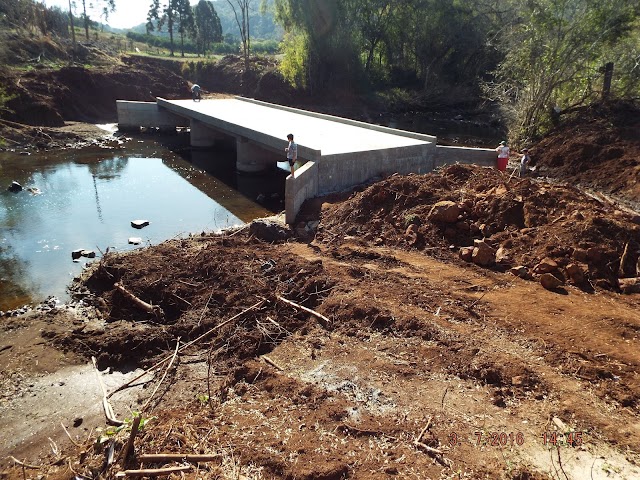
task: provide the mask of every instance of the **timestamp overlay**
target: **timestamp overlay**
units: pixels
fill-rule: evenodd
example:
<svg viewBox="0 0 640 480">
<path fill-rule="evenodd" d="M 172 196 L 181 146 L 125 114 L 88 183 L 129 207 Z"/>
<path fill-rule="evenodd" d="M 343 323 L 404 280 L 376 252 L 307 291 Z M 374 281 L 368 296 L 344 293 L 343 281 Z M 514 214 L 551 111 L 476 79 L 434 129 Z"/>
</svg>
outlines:
<svg viewBox="0 0 640 480">
<path fill-rule="evenodd" d="M 470 445 L 476 447 L 523 447 L 527 443 L 530 447 L 534 442 L 544 447 L 580 447 L 586 444 L 587 438 L 587 434 L 582 431 L 561 432 L 553 431 L 545 431 L 539 435 L 528 433 L 521 431 L 499 431 L 478 430 L 468 434 L 456 431 L 450 431 L 445 439 L 441 443 L 447 445 L 451 448 L 455 448 L 464 445 Z"/>
</svg>

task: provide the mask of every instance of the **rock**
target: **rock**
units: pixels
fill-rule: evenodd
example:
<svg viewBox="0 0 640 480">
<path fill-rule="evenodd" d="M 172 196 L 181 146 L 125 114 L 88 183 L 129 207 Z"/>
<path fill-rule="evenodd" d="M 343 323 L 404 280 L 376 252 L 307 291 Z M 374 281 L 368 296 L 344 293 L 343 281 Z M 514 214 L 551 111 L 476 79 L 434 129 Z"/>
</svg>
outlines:
<svg viewBox="0 0 640 480">
<path fill-rule="evenodd" d="M 23 188 L 21 184 L 16 181 L 12 181 L 11 185 L 8 187 L 8 191 L 13 192 L 18 192 L 23 190 Z"/>
<path fill-rule="evenodd" d="M 479 228 L 481 234 L 485 237 L 490 237 L 491 235 L 491 229 L 489 225 L 482 223 Z"/>
<path fill-rule="evenodd" d="M 458 230 L 455 228 L 451 227 L 447 227 L 444 231 L 443 233 L 445 238 L 451 241 L 453 241 L 457 238 L 458 234 Z"/>
<path fill-rule="evenodd" d="M 622 292 L 626 294 L 640 293 L 640 276 L 635 278 L 624 278 L 618 280 L 619 286 Z"/>
<path fill-rule="evenodd" d="M 436 222 L 453 223 L 457 222 L 460 212 L 460 208 L 455 202 L 449 201 L 440 201 L 433 205 L 429 213 L 428 218 L 430 220 Z"/>
<path fill-rule="evenodd" d="M 588 249 L 587 250 L 587 258 L 592 261 L 595 262 L 600 262 L 602 259 L 603 253 L 604 253 L 602 248 L 598 247 L 592 247 Z"/>
<path fill-rule="evenodd" d="M 548 290 L 553 290 L 560 287 L 564 285 L 564 282 L 555 276 L 550 273 L 543 273 L 540 277 L 540 282 L 543 287 Z"/>
<path fill-rule="evenodd" d="M 131 226 L 134 228 L 140 229 L 145 227 L 149 225 L 151 223 L 147 220 L 134 220 L 132 221 L 131 222 Z"/>
<path fill-rule="evenodd" d="M 541 274 L 554 272 L 558 270 L 558 264 L 552 259 L 548 258 L 544 258 L 543 260 L 534 267 L 533 272 L 537 274 Z"/>
<path fill-rule="evenodd" d="M 129 237 L 128 242 L 130 244 L 137 245 L 142 243 L 142 238 L 140 237 Z"/>
<path fill-rule="evenodd" d="M 573 219 L 578 220 L 584 220 L 585 218 L 583 214 L 579 211 L 575 211 L 571 216 Z"/>
<path fill-rule="evenodd" d="M 469 228 L 470 234 L 474 236 L 479 234 L 480 233 L 480 229 L 478 225 L 474 223 L 473 223 L 469 225 Z"/>
<path fill-rule="evenodd" d="M 585 279 L 585 272 L 583 268 L 579 265 L 574 263 L 569 263 L 566 268 L 567 274 L 572 281 L 576 284 L 582 284 Z"/>
<path fill-rule="evenodd" d="M 462 220 L 464 221 L 459 221 L 456 223 L 456 227 L 459 231 L 464 232 L 469 232 L 470 228 L 470 225 L 468 221 L 466 221 Z"/>
<path fill-rule="evenodd" d="M 573 252 L 573 258 L 576 260 L 580 262 L 584 262 L 588 261 L 587 250 L 579 248 L 575 248 Z"/>
<path fill-rule="evenodd" d="M 91 250 L 81 250 L 81 256 L 88 258 L 95 258 L 96 256 L 96 255 L 95 251 Z"/>
<path fill-rule="evenodd" d="M 476 241 L 475 246 L 473 250 L 472 259 L 473 263 L 483 266 L 487 266 L 492 265 L 495 261 L 495 250 L 483 241 Z"/>
<path fill-rule="evenodd" d="M 420 236 L 419 237 L 418 227 L 416 224 L 412 224 L 406 229 L 405 234 L 405 238 L 409 244 L 410 245 L 415 245 L 418 243 Z"/>
<path fill-rule="evenodd" d="M 76 249 L 71 252 L 72 259 L 74 260 L 79 259 L 82 255 L 82 251 L 83 253 L 84 249 Z"/>
<path fill-rule="evenodd" d="M 495 262 L 504 265 L 508 265 L 512 263 L 508 251 L 504 246 L 500 246 L 496 252 L 495 257 Z"/>
<path fill-rule="evenodd" d="M 611 290 L 612 286 L 610 282 L 606 279 L 602 278 L 598 278 L 600 279 L 595 280 L 595 286 L 599 288 L 607 290 Z"/>
<path fill-rule="evenodd" d="M 508 271 L 512 274 L 521 278 L 525 279 L 529 278 L 529 272 L 527 267 L 525 266 L 520 265 L 512 268 Z"/>
<path fill-rule="evenodd" d="M 459 250 L 459 257 L 463 260 L 467 262 L 471 262 L 474 248 L 472 247 L 461 247 Z"/>
<path fill-rule="evenodd" d="M 292 233 L 289 227 L 283 224 L 271 220 L 263 219 L 259 219 L 252 222 L 249 227 L 249 234 L 267 242 L 272 242 L 283 241 L 291 237 Z"/>
</svg>

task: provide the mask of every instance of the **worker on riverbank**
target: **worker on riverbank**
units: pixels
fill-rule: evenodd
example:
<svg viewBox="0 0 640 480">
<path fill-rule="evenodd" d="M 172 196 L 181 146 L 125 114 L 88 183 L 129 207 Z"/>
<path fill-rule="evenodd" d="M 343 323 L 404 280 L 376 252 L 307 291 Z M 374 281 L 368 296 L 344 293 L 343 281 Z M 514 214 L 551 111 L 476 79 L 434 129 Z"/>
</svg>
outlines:
<svg viewBox="0 0 640 480">
<path fill-rule="evenodd" d="M 292 178 L 295 177 L 294 172 L 294 165 L 297 160 L 297 145 L 294 141 L 294 135 L 290 133 L 287 136 L 288 142 L 288 146 L 284 149 L 287 154 L 287 160 L 290 166 Z"/>
<path fill-rule="evenodd" d="M 498 154 L 497 163 L 497 169 L 501 171 L 505 171 L 508 163 L 510 150 L 508 146 L 506 145 L 506 141 L 501 141 L 498 147 L 495 149 Z"/>
<path fill-rule="evenodd" d="M 201 87 L 197 84 L 193 84 L 193 86 L 191 88 L 192 96 L 194 101 L 199 101 L 201 98 Z"/>
<path fill-rule="evenodd" d="M 525 176 L 528 170 L 528 167 L 531 161 L 531 159 L 529 155 L 529 152 L 527 148 L 522 149 L 522 155 L 520 163 L 520 177 L 521 177 Z"/>
</svg>

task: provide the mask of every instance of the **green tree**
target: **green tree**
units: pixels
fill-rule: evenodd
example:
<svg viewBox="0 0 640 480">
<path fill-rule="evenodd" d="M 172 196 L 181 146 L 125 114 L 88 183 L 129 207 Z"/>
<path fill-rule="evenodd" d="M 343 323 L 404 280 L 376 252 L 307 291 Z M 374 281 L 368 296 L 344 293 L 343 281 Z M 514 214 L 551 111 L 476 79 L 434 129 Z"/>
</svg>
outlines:
<svg viewBox="0 0 640 480">
<path fill-rule="evenodd" d="M 594 100 L 600 93 L 601 74 L 598 68 L 607 61 L 611 49 L 628 37 L 638 16 L 638 6 L 626 0 L 530 0 L 526 2 L 514 2 L 503 22 L 507 26 L 499 37 L 504 58 L 495 72 L 495 81 L 487 83 L 486 90 L 490 97 L 501 102 L 509 122 L 511 141 L 517 144 L 536 136 L 548 126 L 551 119 L 550 113 L 555 106 L 563 110 Z"/>
<path fill-rule="evenodd" d="M 244 64 L 245 68 L 244 70 L 245 74 L 249 71 L 250 41 L 250 7 L 254 0 L 227 0 L 227 2 L 233 11 L 234 17 L 239 30 L 243 51 Z"/>
<path fill-rule="evenodd" d="M 153 0 L 148 13 L 146 28 L 148 33 L 156 29 L 162 32 L 162 28 L 166 25 L 170 40 L 170 56 L 174 56 L 175 50 L 174 34 L 177 26 L 176 23 L 179 16 L 178 8 L 181 0 L 166 0 L 162 5 L 159 0 Z"/>
<path fill-rule="evenodd" d="M 323 91 L 332 86 L 347 88 L 350 84 L 358 83 L 361 67 L 358 50 L 354 42 L 354 30 L 356 26 L 354 11 L 355 0 L 275 0 L 276 19 L 284 29 L 286 33 L 284 44 L 285 55 L 297 55 L 297 60 L 285 63 L 283 72 L 290 81 L 297 81 L 298 86 L 304 86 L 311 91 Z M 296 50 L 300 47 L 306 48 L 304 53 Z M 294 66 L 299 69 L 296 73 L 290 69 Z"/>
<path fill-rule="evenodd" d="M 195 38 L 199 53 L 206 55 L 206 52 L 210 50 L 212 43 L 222 42 L 222 29 L 220 21 L 212 2 L 204 0 L 200 0 L 195 8 Z"/>
<path fill-rule="evenodd" d="M 89 27 L 91 23 L 90 17 L 87 13 L 87 0 L 81 0 L 82 2 L 83 12 L 82 16 L 85 33 L 85 37 L 88 42 L 89 39 Z M 94 1 L 103 2 L 104 6 L 102 13 L 106 21 L 108 21 L 108 17 L 111 12 L 115 11 L 115 0 L 96 0 Z M 92 5 L 90 2 L 89 4 L 90 8 Z"/>
<path fill-rule="evenodd" d="M 181 56 L 184 57 L 185 49 L 184 41 L 186 36 L 195 37 L 195 25 L 193 13 L 189 0 L 176 0 L 177 23 L 181 44 Z"/>
</svg>

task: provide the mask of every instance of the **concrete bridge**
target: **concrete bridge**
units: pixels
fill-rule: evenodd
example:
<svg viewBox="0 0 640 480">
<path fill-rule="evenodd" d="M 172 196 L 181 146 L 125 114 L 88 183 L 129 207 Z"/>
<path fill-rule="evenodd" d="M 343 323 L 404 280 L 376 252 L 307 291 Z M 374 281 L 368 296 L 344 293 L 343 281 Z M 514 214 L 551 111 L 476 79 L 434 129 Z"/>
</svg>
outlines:
<svg viewBox="0 0 640 480">
<path fill-rule="evenodd" d="M 236 165 L 240 172 L 257 173 L 285 160 L 286 134 L 293 133 L 298 144 L 298 159 L 304 163 L 295 173 L 295 179 L 290 176 L 286 179 L 285 204 L 287 223 L 292 223 L 305 199 L 349 188 L 380 176 L 395 173 L 427 173 L 442 165 L 454 163 L 473 163 L 491 166 L 495 164 L 495 151 L 488 149 L 437 146 L 435 137 L 282 106 L 240 97 L 197 101 L 189 100 L 166 100 L 158 98 L 156 103 L 117 101 L 118 123 L 121 129 L 145 127 L 173 128 L 181 126 L 190 128 L 190 141 L 193 148 L 213 148 L 219 143 L 234 142 L 237 156 Z"/>
</svg>

